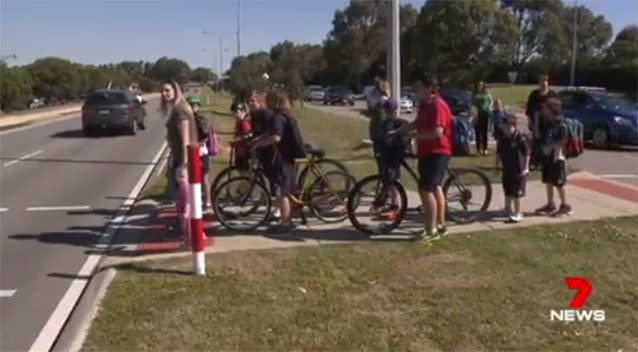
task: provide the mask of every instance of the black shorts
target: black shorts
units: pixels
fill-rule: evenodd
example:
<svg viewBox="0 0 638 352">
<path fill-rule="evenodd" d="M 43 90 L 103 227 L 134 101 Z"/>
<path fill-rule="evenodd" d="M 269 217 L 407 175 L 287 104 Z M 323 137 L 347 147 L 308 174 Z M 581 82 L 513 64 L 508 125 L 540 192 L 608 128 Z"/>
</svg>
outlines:
<svg viewBox="0 0 638 352">
<path fill-rule="evenodd" d="M 563 187 L 566 183 L 566 165 L 564 160 L 559 160 L 555 161 L 549 158 L 548 158 L 543 161 L 542 168 L 542 182 L 545 184 L 550 184 L 556 187 Z"/>
<path fill-rule="evenodd" d="M 448 163 L 450 159 L 450 156 L 437 154 L 431 154 L 420 159 L 418 163 L 419 179 L 419 188 L 426 191 L 433 192 L 442 185 L 443 180 Z"/>
<path fill-rule="evenodd" d="M 283 161 L 266 169 L 266 175 L 269 179 L 272 195 L 276 197 L 286 197 L 294 194 L 296 186 L 297 171 L 295 163 Z"/>
<path fill-rule="evenodd" d="M 383 159 L 382 164 L 383 168 L 382 168 L 380 176 L 383 181 L 387 183 L 396 180 L 400 180 L 401 176 L 401 161 L 400 163 L 401 158 L 397 157 L 395 160 L 391 160 Z"/>
<path fill-rule="evenodd" d="M 526 188 L 526 176 L 520 177 L 511 177 L 503 178 L 502 182 L 504 193 L 506 197 L 516 198 L 520 198 L 525 196 Z"/>
<path fill-rule="evenodd" d="M 202 156 L 201 157 L 201 168 L 202 176 L 204 176 L 208 174 L 210 170 L 210 156 L 208 155 L 204 155 Z"/>
</svg>

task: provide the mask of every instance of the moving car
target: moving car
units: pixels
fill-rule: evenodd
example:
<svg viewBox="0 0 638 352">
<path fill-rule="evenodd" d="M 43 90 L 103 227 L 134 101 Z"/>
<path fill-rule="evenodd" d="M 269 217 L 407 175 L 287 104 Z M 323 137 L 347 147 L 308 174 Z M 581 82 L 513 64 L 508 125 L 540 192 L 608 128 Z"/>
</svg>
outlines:
<svg viewBox="0 0 638 352">
<path fill-rule="evenodd" d="M 146 114 L 144 109 L 145 101 L 140 102 L 137 98 L 130 90 L 103 89 L 92 92 L 86 99 L 82 108 L 82 129 L 85 135 L 89 136 L 94 134 L 98 129 L 103 130 L 123 130 L 132 135 L 135 135 L 137 128 L 145 129 L 144 119 Z"/>
<path fill-rule="evenodd" d="M 573 118 L 581 122 L 584 127 L 584 138 L 592 143 L 596 147 L 606 147 L 612 144 L 621 144 L 638 145 L 638 106 L 620 95 L 614 95 L 599 89 L 585 89 L 581 87 L 576 89 L 569 89 L 559 92 L 559 99 L 561 100 L 564 117 Z"/>
<path fill-rule="evenodd" d="M 325 95 L 325 91 L 323 87 L 321 86 L 316 85 L 312 85 L 307 87 L 305 97 L 307 101 L 323 101 L 323 99 Z"/>
<path fill-rule="evenodd" d="M 334 87 L 329 87 L 326 91 L 323 101 L 323 105 L 333 105 L 337 104 L 344 105 L 349 104 L 347 105 L 354 106 L 354 97 L 348 88 L 343 86 L 336 86 Z"/>
</svg>

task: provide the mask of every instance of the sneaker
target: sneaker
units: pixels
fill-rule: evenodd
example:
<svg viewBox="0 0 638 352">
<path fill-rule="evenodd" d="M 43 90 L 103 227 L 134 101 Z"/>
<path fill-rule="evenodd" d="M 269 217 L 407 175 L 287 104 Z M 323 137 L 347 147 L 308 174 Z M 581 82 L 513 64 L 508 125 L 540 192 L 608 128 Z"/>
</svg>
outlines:
<svg viewBox="0 0 638 352">
<path fill-rule="evenodd" d="M 555 205 L 553 204 L 548 204 L 535 210 L 536 213 L 539 214 L 551 214 L 555 212 L 556 212 L 557 209 Z"/>
<path fill-rule="evenodd" d="M 449 232 L 446 226 L 439 226 L 441 227 L 437 227 L 437 231 L 440 236 L 447 236 Z"/>
<path fill-rule="evenodd" d="M 561 204 L 561 205 L 557 211 L 553 214 L 553 216 L 572 215 L 573 213 L 572 207 L 568 204 Z"/>
<path fill-rule="evenodd" d="M 426 243 L 436 240 L 440 238 L 440 236 L 437 230 L 436 230 L 429 232 L 425 229 L 423 232 L 415 234 L 412 239 L 418 241 L 420 241 Z"/>
<path fill-rule="evenodd" d="M 522 221 L 523 219 L 523 214 L 519 212 L 519 213 L 512 214 L 509 218 L 510 222 L 517 223 Z"/>
<path fill-rule="evenodd" d="M 396 219 L 398 212 L 399 209 L 397 205 L 390 205 L 379 210 L 379 217 L 392 221 Z"/>
</svg>

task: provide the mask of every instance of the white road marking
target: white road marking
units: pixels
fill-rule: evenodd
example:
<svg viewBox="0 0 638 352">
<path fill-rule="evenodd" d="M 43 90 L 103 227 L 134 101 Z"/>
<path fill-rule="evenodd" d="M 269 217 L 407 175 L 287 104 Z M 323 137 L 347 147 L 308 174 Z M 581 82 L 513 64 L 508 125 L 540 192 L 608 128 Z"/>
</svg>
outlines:
<svg viewBox="0 0 638 352">
<path fill-rule="evenodd" d="M 6 167 L 13 165 L 19 162 L 27 159 L 34 156 L 42 153 L 42 151 L 40 150 L 38 150 L 34 152 L 23 156 L 17 159 L 4 163 L 3 166 Z"/>
<path fill-rule="evenodd" d="M 0 290 L 0 297 L 12 297 L 17 291 L 18 290 Z"/>
<path fill-rule="evenodd" d="M 88 277 L 93 273 L 99 262 L 102 254 L 91 254 L 87 258 L 84 264 L 77 275 L 79 278 L 74 279 L 64 295 L 31 346 L 29 350 L 31 352 L 49 351 L 64 326 L 65 323 L 88 283 Z M 115 218 L 125 216 L 146 183 L 154 167 L 165 150 L 167 146 L 166 141 L 153 159 L 152 163 L 148 166 L 116 214 Z M 122 224 L 117 224 L 109 227 L 101 239 L 98 245 L 111 243 L 113 237 L 119 229 Z M 87 331 L 83 331 L 79 339 L 83 341 L 86 336 Z"/>
<path fill-rule="evenodd" d="M 88 210 L 92 207 L 85 205 L 81 205 L 83 206 L 60 206 L 38 207 L 28 207 L 26 210 L 30 212 L 47 211 L 73 211 Z"/>
<path fill-rule="evenodd" d="M 598 176 L 606 178 L 627 179 L 631 179 L 638 178 L 638 174 L 600 174 L 602 175 L 598 175 Z"/>
<path fill-rule="evenodd" d="M 8 208 L 0 208 L 0 213 L 1 213 L 5 212 L 9 210 Z"/>
<path fill-rule="evenodd" d="M 77 113 L 68 113 L 71 115 L 67 116 L 63 114 L 53 118 L 40 123 L 34 123 L 30 124 L 27 121 L 27 125 L 22 127 L 10 128 L 4 131 L 0 131 L 0 136 L 29 129 L 46 125 L 67 120 L 74 118 L 79 118 L 82 116 L 78 114 L 81 112 L 78 109 Z"/>
</svg>

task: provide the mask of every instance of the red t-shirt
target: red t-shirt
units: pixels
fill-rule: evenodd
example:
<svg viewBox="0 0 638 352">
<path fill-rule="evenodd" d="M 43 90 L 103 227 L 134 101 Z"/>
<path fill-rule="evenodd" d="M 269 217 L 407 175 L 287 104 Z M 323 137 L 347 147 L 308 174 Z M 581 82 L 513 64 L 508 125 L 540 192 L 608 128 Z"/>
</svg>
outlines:
<svg viewBox="0 0 638 352">
<path fill-rule="evenodd" d="M 247 134 L 251 132 L 252 128 L 250 120 L 244 119 L 242 120 L 237 120 L 235 124 L 234 133 L 234 138 L 242 137 Z M 244 156 L 247 152 L 246 142 L 240 142 L 235 145 L 235 151 L 236 155 Z"/>
<path fill-rule="evenodd" d="M 443 127 L 443 133 L 440 138 L 427 140 L 421 139 L 417 140 L 418 147 L 417 156 L 421 158 L 428 155 L 435 154 L 450 156 L 452 155 L 452 114 L 446 102 L 437 94 L 432 97 L 429 101 L 423 101 L 420 106 L 418 114 L 415 120 L 415 126 L 418 133 L 431 133 L 438 127 Z"/>
</svg>

